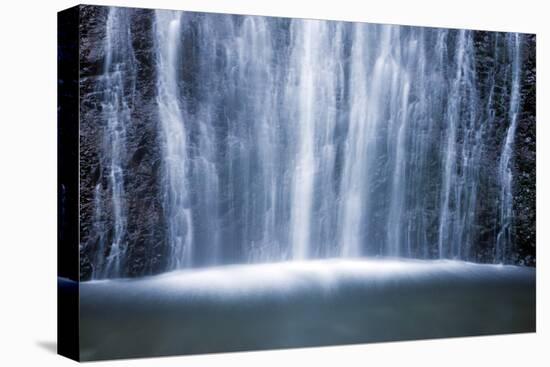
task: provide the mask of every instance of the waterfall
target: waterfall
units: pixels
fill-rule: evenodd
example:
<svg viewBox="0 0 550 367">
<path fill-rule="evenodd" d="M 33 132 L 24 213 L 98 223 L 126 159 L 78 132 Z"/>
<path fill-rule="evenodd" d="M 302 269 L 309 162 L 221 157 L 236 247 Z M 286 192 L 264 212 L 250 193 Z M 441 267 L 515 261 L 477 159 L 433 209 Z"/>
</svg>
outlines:
<svg viewBox="0 0 550 367">
<path fill-rule="evenodd" d="M 163 189 L 162 194 L 167 221 L 167 241 L 170 249 L 169 262 L 169 268 L 178 268 L 192 265 L 193 239 L 193 231 L 192 214 L 189 199 L 188 169 L 189 164 L 186 126 L 180 106 L 178 80 L 178 69 L 180 61 L 180 42 L 181 12 L 156 11 L 155 28 L 156 35 L 157 73 L 157 98 L 162 151 L 163 173 Z"/>
<path fill-rule="evenodd" d="M 471 65 L 472 61 L 471 48 L 471 36 L 468 31 L 460 31 L 454 64 L 455 70 L 449 93 L 449 97 L 444 118 L 447 123 L 447 128 L 445 144 L 443 150 L 443 162 L 442 197 L 440 217 L 438 246 L 440 257 L 461 258 L 461 250 L 464 246 L 464 231 L 468 231 L 470 227 L 465 227 L 462 222 L 468 208 L 464 208 L 463 195 L 472 195 L 471 188 L 465 187 L 471 183 L 466 181 L 463 164 L 468 164 L 463 159 L 465 155 L 470 155 L 468 149 L 476 149 L 475 145 L 467 145 L 466 139 L 463 145 L 459 146 L 459 134 L 467 134 L 469 121 L 476 118 L 469 97 L 473 86 Z"/>
<path fill-rule="evenodd" d="M 316 106 L 316 87 L 314 69 L 314 62 L 318 62 L 319 56 L 318 51 L 323 49 L 320 44 L 323 30 L 321 21 L 309 21 L 300 22 L 290 31 L 298 34 L 299 39 L 294 42 L 298 44 L 291 57 L 295 60 L 297 76 L 297 92 L 294 96 L 298 101 L 297 107 L 296 132 L 298 136 L 297 149 L 293 177 L 293 182 L 291 222 L 291 244 L 293 251 L 293 257 L 297 259 L 307 259 L 310 249 L 310 235 L 314 177 L 315 173 L 314 138 L 316 117 L 315 112 Z"/>
<path fill-rule="evenodd" d="M 405 158 L 407 147 L 406 137 L 409 123 L 413 119 L 408 115 L 411 108 L 409 101 L 410 89 L 409 62 L 419 61 L 419 57 L 416 53 L 416 40 L 409 40 L 399 49 L 395 52 L 395 56 L 391 61 L 392 68 L 391 73 L 391 98 L 390 102 L 388 135 L 388 147 L 390 151 L 390 169 L 391 179 L 390 200 L 387 226 L 395 230 L 387 230 L 387 239 L 388 253 L 393 256 L 410 256 L 410 247 L 405 245 L 404 230 L 406 226 L 403 216 L 406 185 L 406 162 Z M 395 32 L 392 36 L 399 40 L 399 33 Z"/>
<path fill-rule="evenodd" d="M 333 223 L 332 214 L 335 210 L 336 194 L 333 189 L 335 150 L 334 131 L 338 116 L 337 97 L 342 87 L 339 83 L 341 76 L 341 46 L 342 26 L 316 20 L 293 20 L 290 26 L 290 36 L 289 75 L 284 86 L 289 108 L 288 128 L 295 131 L 295 147 L 289 168 L 291 175 L 292 186 L 290 208 L 290 245 L 292 249 L 292 259 L 303 259 L 320 256 L 324 252 L 330 252 L 328 245 L 323 246 L 329 233 L 321 229 L 323 222 Z M 325 193 L 323 198 L 316 197 L 316 191 Z"/>
<path fill-rule="evenodd" d="M 248 156 L 249 167 L 247 170 L 250 181 L 247 189 L 254 193 L 248 202 L 245 214 L 248 222 L 247 229 L 242 235 L 251 239 L 242 247 L 248 262 L 265 261 L 281 256 L 281 240 L 278 225 L 280 213 L 277 207 L 280 193 L 277 186 L 279 177 L 277 157 L 280 146 L 276 141 L 278 137 L 276 125 L 277 121 L 275 110 L 278 96 L 274 87 L 277 69 L 273 66 L 275 57 L 273 37 L 273 28 L 267 18 L 257 17 L 244 17 L 241 27 L 234 28 L 235 36 L 235 60 L 230 64 L 232 68 L 237 66 L 239 72 L 233 74 L 230 83 L 234 88 L 236 98 L 244 98 L 237 119 L 243 121 L 249 121 L 249 142 L 245 144 Z M 242 136 L 242 129 L 236 124 L 233 128 L 235 132 L 234 137 Z M 229 51 L 233 46 L 229 42 L 225 48 Z M 240 68 L 236 65 L 247 65 Z M 236 170 L 233 174 L 239 175 Z M 244 91 L 244 95 L 240 91 Z"/>
<path fill-rule="evenodd" d="M 151 42 L 153 95 L 155 114 L 153 127 L 159 151 L 150 165 L 161 167 L 154 171 L 158 184 L 151 184 L 148 193 L 162 209 L 162 237 L 154 243 L 143 243 L 166 263 L 165 270 L 230 263 L 248 263 L 340 257 L 374 257 L 449 258 L 486 262 L 508 262 L 511 258 L 515 174 L 512 165 L 515 136 L 519 120 L 522 61 L 519 35 L 472 31 L 266 17 L 192 13 L 160 10 L 152 12 Z M 126 251 L 132 246 L 125 234 L 129 215 L 148 215 L 138 198 L 128 197 L 124 187 L 132 172 L 127 151 L 138 144 L 127 136 L 140 112 L 131 112 L 136 64 L 131 33 L 131 10 L 111 8 L 106 25 L 104 73 L 98 86 L 103 96 L 103 143 L 99 148 L 105 175 L 94 189 L 93 231 L 100 233 L 93 261 L 95 278 L 127 274 L 126 263 L 134 256 Z"/>
<path fill-rule="evenodd" d="M 92 278 L 96 279 L 101 278 L 105 275 L 103 271 L 105 268 L 105 224 L 103 218 L 104 211 L 102 194 L 101 189 L 101 185 L 97 184 L 94 190 L 94 210 L 93 223 L 95 230 L 98 234 L 97 248 L 96 255 L 94 261 L 94 268 L 92 274 Z"/>
<path fill-rule="evenodd" d="M 368 107 L 375 107 L 374 103 L 369 103 L 373 100 L 367 96 L 367 77 L 364 43 L 364 25 L 356 24 L 353 31 L 354 41 L 352 48 L 352 54 L 350 70 L 350 89 L 355 93 L 350 93 L 349 120 L 348 134 L 357 138 L 345 141 L 345 158 L 343 174 L 341 185 L 342 199 L 341 218 L 342 222 L 340 226 L 341 236 L 340 245 L 343 256 L 359 256 L 361 252 L 361 235 L 364 209 L 368 203 L 367 191 L 369 183 L 366 170 L 367 163 L 371 161 L 367 149 L 371 144 L 371 136 L 368 129 L 370 125 L 367 116 L 376 114 Z M 371 84 L 372 88 L 378 88 L 377 81 L 373 80 Z"/>
<path fill-rule="evenodd" d="M 501 222 L 500 230 L 497 236 L 497 241 L 495 251 L 495 260 L 498 262 L 505 262 L 507 253 L 511 244 L 512 236 L 511 229 L 513 217 L 513 179 L 512 164 L 514 143 L 517 126 L 520 100 L 520 74 L 521 70 L 520 59 L 520 36 L 517 34 L 510 34 L 507 41 L 510 45 L 509 49 L 511 54 L 510 59 L 512 60 L 510 68 L 512 77 L 510 91 L 510 100 L 508 113 L 510 122 L 502 149 L 499 165 L 498 173 L 501 186 L 499 218 Z"/>
<path fill-rule="evenodd" d="M 101 108 L 105 122 L 100 153 L 100 164 L 105 175 L 104 186 L 99 185 L 95 186 L 94 199 L 96 209 L 95 224 L 99 229 L 100 236 L 98 243 L 100 260 L 94 265 L 93 277 L 99 278 L 119 276 L 126 260 L 127 244 L 126 232 L 127 224 L 127 210 L 125 186 L 125 166 L 127 158 L 126 145 L 126 134 L 131 119 L 130 100 L 133 92 L 135 76 L 135 63 L 131 41 L 131 37 L 127 13 L 117 8 L 110 8 L 106 25 L 104 68 L 103 74 L 100 78 L 99 89 L 103 96 L 101 103 Z M 103 235 L 103 227 L 102 211 L 107 212 L 112 224 L 112 233 L 109 246 L 105 247 L 105 239 Z"/>
</svg>

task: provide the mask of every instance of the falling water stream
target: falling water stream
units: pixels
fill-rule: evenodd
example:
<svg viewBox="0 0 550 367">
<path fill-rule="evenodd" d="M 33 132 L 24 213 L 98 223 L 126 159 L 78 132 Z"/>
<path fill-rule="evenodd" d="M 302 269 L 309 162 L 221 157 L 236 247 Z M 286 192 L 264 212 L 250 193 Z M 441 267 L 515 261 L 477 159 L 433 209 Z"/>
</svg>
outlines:
<svg viewBox="0 0 550 367">
<path fill-rule="evenodd" d="M 507 40 L 510 45 L 509 50 L 512 59 L 511 70 L 512 79 L 509 109 L 509 118 L 510 124 L 508 128 L 499 163 L 499 178 L 501 182 L 500 212 L 501 226 L 498 234 L 495 255 L 497 261 L 504 262 L 511 243 L 511 228 L 513 216 L 513 200 L 512 191 L 513 177 L 511 165 L 513 154 L 514 143 L 518 120 L 520 92 L 520 39 L 518 34 L 510 34 Z"/>
<path fill-rule="evenodd" d="M 379 256 L 476 260 L 472 249 L 480 237 L 479 195 L 483 184 L 501 192 L 498 214 L 499 227 L 492 242 L 493 262 L 506 262 L 511 236 L 514 137 L 518 122 L 521 59 L 521 34 L 502 35 L 511 62 L 506 103 L 509 107 L 505 138 L 500 141 L 498 166 L 486 160 L 488 147 L 496 141 L 492 135 L 492 97 L 483 104 L 476 70 L 473 31 L 311 20 L 190 13 L 160 10 L 154 12 L 153 34 L 156 95 L 158 143 L 160 148 L 159 192 L 164 213 L 165 239 L 169 254 L 166 270 L 212 264 L 257 262 L 321 258 Z M 109 245 L 102 237 L 95 277 L 107 277 L 118 274 L 127 244 L 124 233 L 127 219 L 124 188 L 125 132 L 131 119 L 124 91 L 133 72 L 133 55 L 128 19 L 111 7 L 105 41 L 104 107 L 106 123 L 103 164 L 110 168 L 109 185 L 114 233 Z M 489 177 L 480 167 L 491 163 L 498 172 L 498 178 Z M 101 208 L 97 208 L 96 226 L 101 224 Z M 105 204 L 98 189 L 97 207 Z M 192 78 L 183 72 L 192 66 Z"/>
<path fill-rule="evenodd" d="M 167 223 L 167 241 L 170 247 L 169 268 L 178 268 L 191 265 L 193 235 L 192 216 L 189 202 L 188 165 L 186 126 L 182 113 L 179 100 L 178 75 L 179 56 L 180 50 L 179 46 L 181 21 L 181 12 L 175 12 L 157 11 L 156 16 L 155 28 L 156 32 L 157 64 L 158 77 L 157 84 L 157 99 L 159 115 L 159 126 L 163 156 L 163 181 L 164 187 L 162 193 Z"/>
<path fill-rule="evenodd" d="M 135 77 L 135 62 L 130 38 L 128 14 L 120 9 L 112 8 L 109 13 L 106 26 L 104 71 L 99 84 L 99 89 L 103 96 L 101 107 L 106 121 L 103 137 L 101 164 L 106 167 L 107 185 L 106 189 L 109 193 L 110 200 L 106 203 L 110 206 L 111 217 L 108 219 L 112 224 L 111 244 L 106 248 L 105 244 L 106 239 L 101 235 L 98 242 L 99 247 L 92 277 L 101 278 L 119 275 L 124 264 L 127 248 L 126 236 L 127 212 L 123 167 L 127 158 L 126 151 L 126 131 L 131 121 L 129 103 L 126 95 L 132 95 L 133 84 Z M 102 198 L 101 183 L 94 189 L 94 200 L 95 206 L 94 223 L 95 227 L 103 227 L 105 221 L 103 217 L 105 209 L 103 206 L 105 202 Z"/>
</svg>

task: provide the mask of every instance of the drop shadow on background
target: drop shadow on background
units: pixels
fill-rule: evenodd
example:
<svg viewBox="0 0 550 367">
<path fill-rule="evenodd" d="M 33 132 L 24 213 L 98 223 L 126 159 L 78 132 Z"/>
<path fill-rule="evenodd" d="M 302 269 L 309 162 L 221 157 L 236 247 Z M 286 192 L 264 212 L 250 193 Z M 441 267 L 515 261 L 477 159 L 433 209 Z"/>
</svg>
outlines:
<svg viewBox="0 0 550 367">
<path fill-rule="evenodd" d="M 36 345 L 49 352 L 55 354 L 57 354 L 57 342 L 55 341 L 36 341 Z"/>
</svg>

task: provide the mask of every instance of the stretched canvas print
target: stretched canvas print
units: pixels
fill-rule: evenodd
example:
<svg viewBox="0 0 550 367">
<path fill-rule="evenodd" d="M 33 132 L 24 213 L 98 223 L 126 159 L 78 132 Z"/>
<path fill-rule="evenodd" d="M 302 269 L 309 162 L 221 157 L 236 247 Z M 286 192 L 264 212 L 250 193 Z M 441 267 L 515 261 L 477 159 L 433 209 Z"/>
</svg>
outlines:
<svg viewBox="0 0 550 367">
<path fill-rule="evenodd" d="M 535 79 L 535 35 L 527 34 L 238 15 L 81 5 L 58 13 L 59 197 L 59 353 L 76 360 L 91 360 L 285 348 L 525 332 L 535 332 Z"/>
</svg>

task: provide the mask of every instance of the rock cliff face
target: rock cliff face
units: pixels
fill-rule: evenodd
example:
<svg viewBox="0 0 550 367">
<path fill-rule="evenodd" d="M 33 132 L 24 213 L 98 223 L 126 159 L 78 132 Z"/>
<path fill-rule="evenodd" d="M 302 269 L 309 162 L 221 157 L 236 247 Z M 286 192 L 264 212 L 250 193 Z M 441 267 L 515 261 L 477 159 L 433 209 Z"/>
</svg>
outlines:
<svg viewBox="0 0 550 367">
<path fill-rule="evenodd" d="M 80 279 L 155 274 L 175 267 L 172 258 L 186 235 L 193 250 L 186 253 L 194 267 L 208 264 L 281 260 L 299 257 L 326 257 L 352 255 L 385 255 L 427 258 L 451 257 L 475 261 L 535 265 L 535 35 L 521 35 L 519 52 L 513 46 L 509 35 L 494 32 L 442 30 L 365 25 L 364 42 L 358 25 L 340 22 L 303 23 L 287 19 L 189 13 L 163 13 L 142 9 L 80 6 Z M 512 216 L 508 239 L 497 259 L 497 238 L 510 218 L 503 218 L 500 164 L 509 127 L 515 51 L 519 54 L 519 114 L 511 158 Z M 174 154 L 172 137 L 180 132 L 166 129 L 166 111 L 179 111 L 186 126 L 178 143 L 186 148 Z M 367 87 L 379 81 L 380 96 L 368 92 L 368 109 L 354 102 L 363 84 L 356 81 L 363 75 Z M 176 181 L 170 163 L 174 156 L 187 157 L 184 163 L 186 180 Z M 362 171 L 368 179 L 356 173 L 354 162 L 362 151 L 375 156 Z M 369 124 L 374 140 L 357 140 L 362 124 Z M 354 224 L 355 197 L 362 198 L 361 223 Z M 161 81 L 168 75 L 178 76 L 171 88 Z M 172 102 L 162 97 L 167 92 L 178 95 Z M 451 104 L 453 87 L 461 103 Z M 159 66 L 175 69 L 159 76 Z M 190 211 L 173 210 L 176 202 Z M 376 107 L 380 116 L 370 116 Z"/>
<path fill-rule="evenodd" d="M 128 9 L 126 21 L 130 44 L 124 45 L 122 41 L 115 47 L 125 47 L 134 50 L 132 59 L 127 61 L 122 71 L 121 97 L 126 101 L 129 114 L 125 129 L 124 152 L 120 167 L 124 173 L 124 194 L 126 225 L 121 241 L 127 248 L 122 264 L 124 275 L 133 276 L 159 272 L 164 268 L 165 254 L 163 211 L 158 197 L 154 193 L 158 192 L 159 170 L 159 147 L 158 140 L 155 75 L 153 47 L 153 18 L 151 10 Z M 104 87 L 104 80 L 112 70 L 105 70 L 106 51 L 105 47 L 109 7 L 82 6 L 80 30 L 81 37 L 80 54 L 80 111 L 81 115 L 80 142 L 81 163 L 80 168 L 81 215 L 81 277 L 86 280 L 92 276 L 94 264 L 101 264 L 109 255 L 109 247 L 114 234 L 114 227 L 110 164 L 101 156 L 110 154 L 112 147 L 105 147 L 106 134 L 112 134 L 108 127 L 109 114 Z M 97 201 L 102 204 L 98 214 Z"/>
<path fill-rule="evenodd" d="M 514 235 L 517 251 L 516 261 L 521 264 L 536 266 L 536 39 L 535 35 L 526 35 L 527 40 L 523 57 L 523 70 L 521 86 L 521 113 L 516 137 L 517 141 L 513 164 L 513 171 L 515 179 L 514 195 L 515 231 Z"/>
</svg>

